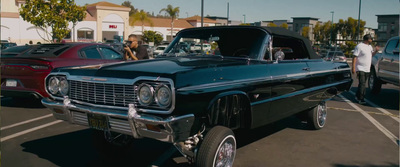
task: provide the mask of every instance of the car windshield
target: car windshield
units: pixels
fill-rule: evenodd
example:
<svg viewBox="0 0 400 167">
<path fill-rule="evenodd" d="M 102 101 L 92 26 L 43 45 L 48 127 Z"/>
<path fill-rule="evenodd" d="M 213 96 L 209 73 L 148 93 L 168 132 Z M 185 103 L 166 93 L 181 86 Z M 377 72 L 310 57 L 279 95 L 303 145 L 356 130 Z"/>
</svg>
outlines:
<svg viewBox="0 0 400 167">
<path fill-rule="evenodd" d="M 170 45 L 167 48 L 164 53 L 165 56 L 195 56 L 212 55 L 228 57 L 250 58 L 255 59 L 259 56 L 260 51 L 263 45 L 263 42 L 267 34 L 266 32 L 259 29 L 241 28 L 230 28 L 220 29 L 216 28 L 214 29 L 199 29 L 191 30 L 180 32 Z M 186 44 L 194 44 L 195 44 L 191 46 Z"/>
</svg>

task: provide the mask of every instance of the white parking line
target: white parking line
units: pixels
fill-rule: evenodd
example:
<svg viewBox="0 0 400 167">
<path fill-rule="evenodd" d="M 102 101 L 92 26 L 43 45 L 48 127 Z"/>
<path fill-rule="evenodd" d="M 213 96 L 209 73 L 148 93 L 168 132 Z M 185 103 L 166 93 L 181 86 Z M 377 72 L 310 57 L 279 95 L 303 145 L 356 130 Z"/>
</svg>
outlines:
<svg viewBox="0 0 400 167">
<path fill-rule="evenodd" d="M 389 115 L 391 115 L 391 113 L 375 104 L 372 102 L 366 99 L 364 99 L 365 101 L 373 107 L 374 107 L 383 113 Z M 399 117 L 390 117 L 392 118 L 398 122 L 400 123 L 400 121 Z M 355 96 L 355 93 L 351 91 L 349 91 L 351 94 Z"/>
<path fill-rule="evenodd" d="M 4 130 L 14 127 L 25 124 L 35 121 L 42 119 L 47 118 L 52 116 L 52 114 L 49 114 L 41 117 L 39 117 L 25 121 L 17 123 L 7 126 L 1 127 L 0 130 Z"/>
<path fill-rule="evenodd" d="M 399 139 L 387 129 L 381 124 L 371 116 L 359 107 L 343 96 L 341 95 L 338 96 L 341 97 L 341 98 L 355 109 L 358 111 L 365 117 L 373 124 L 383 133 L 393 142 L 397 145 L 398 145 L 398 141 Z"/>
<path fill-rule="evenodd" d="M 26 134 L 40 129 L 53 125 L 64 121 L 60 120 L 56 120 L 58 121 L 54 121 L 46 124 L 29 129 L 23 131 L 10 135 L 3 138 L 1 138 L 1 142 L 3 142 L 10 139 Z"/>
</svg>

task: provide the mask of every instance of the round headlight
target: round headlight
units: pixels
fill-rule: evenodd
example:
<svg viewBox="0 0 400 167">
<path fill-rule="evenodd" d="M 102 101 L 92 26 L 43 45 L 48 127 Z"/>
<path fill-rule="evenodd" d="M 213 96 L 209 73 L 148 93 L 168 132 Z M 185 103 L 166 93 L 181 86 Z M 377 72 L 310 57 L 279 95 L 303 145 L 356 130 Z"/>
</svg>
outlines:
<svg viewBox="0 0 400 167">
<path fill-rule="evenodd" d="M 69 89 L 69 85 L 67 79 L 65 77 L 61 77 L 63 78 L 60 78 L 59 87 L 61 95 L 65 96 L 66 95 L 68 94 Z"/>
<path fill-rule="evenodd" d="M 48 87 L 47 85 L 49 93 L 53 94 L 54 95 L 58 93 L 59 89 L 59 79 L 58 81 L 57 77 L 54 76 L 50 78 L 48 82 Z"/>
<path fill-rule="evenodd" d="M 138 100 L 141 105 L 146 105 L 144 106 L 150 105 L 153 101 L 153 96 L 154 88 L 147 84 L 141 84 L 138 88 Z"/>
<path fill-rule="evenodd" d="M 156 91 L 156 100 L 157 104 L 161 107 L 168 107 L 171 103 L 172 99 L 171 90 L 165 85 L 163 85 L 159 87 L 158 88 Z"/>
</svg>

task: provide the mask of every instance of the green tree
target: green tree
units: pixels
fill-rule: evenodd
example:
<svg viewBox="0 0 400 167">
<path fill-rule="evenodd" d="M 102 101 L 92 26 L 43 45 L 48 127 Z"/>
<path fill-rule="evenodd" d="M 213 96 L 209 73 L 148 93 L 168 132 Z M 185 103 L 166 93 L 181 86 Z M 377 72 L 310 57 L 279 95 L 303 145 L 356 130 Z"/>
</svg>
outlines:
<svg viewBox="0 0 400 167">
<path fill-rule="evenodd" d="M 174 21 L 179 15 L 180 10 L 179 7 L 175 7 L 175 9 L 172 5 L 168 5 L 167 8 L 165 8 L 161 9 L 159 13 L 165 12 L 166 13 L 171 17 L 171 41 L 173 37 L 173 29 Z"/>
<path fill-rule="evenodd" d="M 142 23 L 142 35 L 144 32 L 144 23 L 146 22 L 150 23 L 150 26 L 153 26 L 153 24 L 152 20 L 148 17 L 148 13 L 142 10 L 140 11 L 135 13 L 131 16 L 130 17 L 130 23 L 131 27 L 134 23 L 134 22 L 139 21 Z"/>
<path fill-rule="evenodd" d="M 273 23 L 269 23 L 268 22 L 267 27 L 277 27 L 277 25 Z"/>
<path fill-rule="evenodd" d="M 309 39 L 309 37 L 310 27 L 306 26 L 302 28 L 302 36 Z"/>
<path fill-rule="evenodd" d="M 135 13 L 139 11 L 133 7 L 135 6 L 132 5 L 130 1 L 125 1 L 120 5 L 131 8 L 131 11 L 129 12 L 129 16 L 133 15 Z"/>
<path fill-rule="evenodd" d="M 26 2 L 21 8 L 19 12 L 22 18 L 26 21 L 42 29 L 47 33 L 47 37 L 42 37 L 42 39 L 48 42 L 54 42 L 55 38 L 60 41 L 69 34 L 71 30 L 68 28 L 69 22 L 73 22 L 74 27 L 78 21 L 82 21 L 86 15 L 86 6 L 81 7 L 75 4 L 74 0 L 26 0 Z M 51 32 L 49 32 L 48 28 L 51 28 Z"/>
<path fill-rule="evenodd" d="M 279 26 L 286 29 L 288 29 L 288 24 L 286 23 L 284 23 Z"/>
<path fill-rule="evenodd" d="M 163 39 L 162 35 L 157 33 L 154 31 L 144 31 L 143 34 L 142 40 L 147 43 L 152 42 L 154 42 L 155 46 L 156 45 L 162 44 L 160 43 L 164 40 Z"/>
</svg>

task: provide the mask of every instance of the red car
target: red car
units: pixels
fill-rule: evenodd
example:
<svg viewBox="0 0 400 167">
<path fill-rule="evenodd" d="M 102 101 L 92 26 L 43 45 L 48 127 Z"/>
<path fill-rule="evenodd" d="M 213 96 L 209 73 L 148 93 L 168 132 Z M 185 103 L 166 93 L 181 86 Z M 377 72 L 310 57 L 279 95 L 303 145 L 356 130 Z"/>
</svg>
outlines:
<svg viewBox="0 0 400 167">
<path fill-rule="evenodd" d="M 1 63 L 1 95 L 5 97 L 26 97 L 33 96 L 39 99 L 50 96 L 48 94 L 45 90 L 44 83 L 45 77 L 49 74 L 52 69 L 60 67 L 70 66 L 91 65 L 122 61 L 123 61 L 123 57 L 121 53 L 107 45 L 95 43 L 63 43 L 61 44 L 47 44 L 37 45 L 24 53 L 14 57 L 2 58 Z"/>
</svg>

